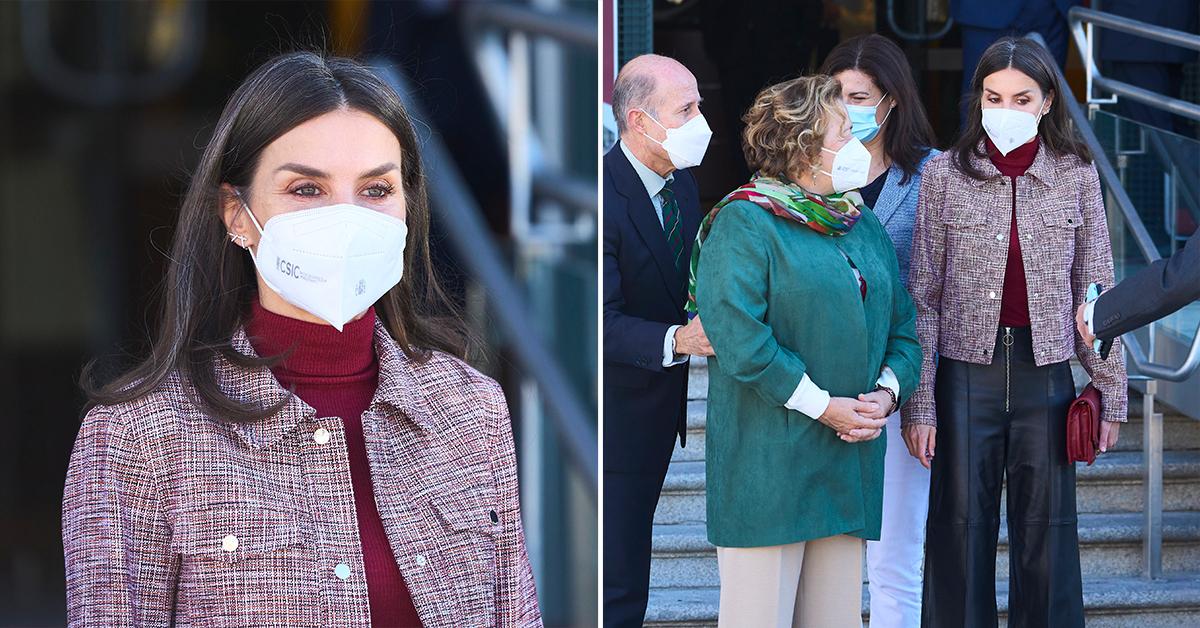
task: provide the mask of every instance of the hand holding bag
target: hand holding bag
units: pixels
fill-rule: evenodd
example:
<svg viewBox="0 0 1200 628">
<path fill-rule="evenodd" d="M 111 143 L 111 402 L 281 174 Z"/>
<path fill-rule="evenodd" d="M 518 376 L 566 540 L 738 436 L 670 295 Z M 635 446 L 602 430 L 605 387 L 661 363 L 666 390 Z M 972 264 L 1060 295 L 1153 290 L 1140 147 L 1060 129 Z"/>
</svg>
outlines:
<svg viewBox="0 0 1200 628">
<path fill-rule="evenodd" d="M 1067 456 L 1069 462 L 1086 462 L 1088 466 L 1094 463 L 1098 451 L 1101 409 L 1101 394 L 1090 382 L 1076 400 L 1070 404 L 1067 415 Z"/>
</svg>

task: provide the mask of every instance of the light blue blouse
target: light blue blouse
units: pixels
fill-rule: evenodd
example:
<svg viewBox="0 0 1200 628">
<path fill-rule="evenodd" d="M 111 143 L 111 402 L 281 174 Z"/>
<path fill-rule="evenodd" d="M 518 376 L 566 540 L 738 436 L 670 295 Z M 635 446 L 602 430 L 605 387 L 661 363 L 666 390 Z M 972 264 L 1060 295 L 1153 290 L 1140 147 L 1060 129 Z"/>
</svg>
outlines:
<svg viewBox="0 0 1200 628">
<path fill-rule="evenodd" d="M 941 152 L 932 148 L 921 161 L 915 174 L 905 184 L 901 184 L 904 174 L 901 168 L 893 164 L 887 172 L 885 183 L 873 208 L 874 212 L 893 242 L 899 263 L 900 279 L 907 288 L 912 246 L 912 236 L 922 171 L 927 162 Z"/>
</svg>

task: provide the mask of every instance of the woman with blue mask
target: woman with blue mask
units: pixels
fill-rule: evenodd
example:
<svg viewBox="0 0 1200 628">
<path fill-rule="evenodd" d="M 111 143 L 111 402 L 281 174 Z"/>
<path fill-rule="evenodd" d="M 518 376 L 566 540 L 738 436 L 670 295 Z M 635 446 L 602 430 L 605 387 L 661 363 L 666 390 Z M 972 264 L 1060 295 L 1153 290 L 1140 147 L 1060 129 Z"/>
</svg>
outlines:
<svg viewBox="0 0 1200 628">
<path fill-rule="evenodd" d="M 860 190 L 866 207 L 870 207 L 890 237 L 898 259 L 901 282 L 907 282 L 914 220 L 922 168 L 938 151 L 931 148 L 935 139 L 920 100 L 907 60 L 898 46 L 884 37 L 872 34 L 847 40 L 832 50 L 821 71 L 838 79 L 855 138 L 861 140 L 871 158 L 866 183 Z M 870 619 L 872 627 L 917 628 L 920 624 L 922 586 L 921 571 L 925 519 L 928 502 L 929 472 L 908 453 L 901 431 L 900 411 L 890 414 L 885 431 L 887 442 L 884 475 L 882 528 L 878 541 L 867 541 L 867 563 L 870 598 Z"/>
</svg>

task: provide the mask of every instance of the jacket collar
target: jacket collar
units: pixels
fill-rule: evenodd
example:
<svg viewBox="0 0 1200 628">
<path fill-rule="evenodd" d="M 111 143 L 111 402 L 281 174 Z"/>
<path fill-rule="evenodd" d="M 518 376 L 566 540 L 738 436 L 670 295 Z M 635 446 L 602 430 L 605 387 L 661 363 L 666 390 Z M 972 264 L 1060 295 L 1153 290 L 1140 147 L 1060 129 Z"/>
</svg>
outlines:
<svg viewBox="0 0 1200 628">
<path fill-rule="evenodd" d="M 1049 187 L 1054 187 L 1058 181 L 1057 169 L 1058 161 L 1043 144 L 1039 148 L 1034 160 L 1025 174 L 1030 176 Z M 968 156 L 969 161 L 976 169 L 984 174 L 986 178 L 982 181 L 969 178 L 973 185 L 980 187 L 992 180 L 1002 176 L 999 171 L 986 155 L 985 141 L 981 139 L 976 148 L 977 152 L 973 152 Z"/>
<path fill-rule="evenodd" d="M 266 449 L 297 429 L 303 420 L 316 418 L 316 410 L 282 387 L 267 367 L 247 369 L 220 358 L 215 365 L 217 383 L 221 391 L 232 399 L 244 403 L 272 406 L 287 398 L 280 412 L 256 422 L 231 424 L 234 432 L 251 448 Z M 388 331 L 382 320 L 376 317 L 374 333 L 374 346 L 379 364 L 379 379 L 377 389 L 368 410 L 383 410 L 379 413 L 389 419 L 399 416 L 406 417 L 423 430 L 433 430 L 434 416 L 427 398 L 423 393 L 425 382 L 419 381 L 418 366 L 404 353 Z M 248 339 L 244 328 L 239 327 L 231 339 L 232 347 L 240 354 L 251 357 L 258 357 Z"/>
</svg>

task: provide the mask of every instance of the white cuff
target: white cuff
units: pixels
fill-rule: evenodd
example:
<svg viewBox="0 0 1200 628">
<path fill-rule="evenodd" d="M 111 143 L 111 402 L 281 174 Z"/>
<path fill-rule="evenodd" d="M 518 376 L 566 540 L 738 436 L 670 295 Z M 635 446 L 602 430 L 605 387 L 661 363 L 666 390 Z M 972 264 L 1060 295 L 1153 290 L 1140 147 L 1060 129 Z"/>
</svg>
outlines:
<svg viewBox="0 0 1200 628">
<path fill-rule="evenodd" d="M 1093 321 L 1094 316 L 1093 315 L 1094 309 L 1097 299 L 1095 299 L 1086 303 L 1084 311 L 1084 321 L 1090 334 L 1095 337 L 1095 331 Z"/>
<path fill-rule="evenodd" d="M 884 366 L 878 379 L 877 384 L 891 390 L 898 402 L 900 398 L 900 387 L 898 378 L 890 367 Z"/>
<path fill-rule="evenodd" d="M 830 403 L 830 394 L 819 387 L 805 374 L 791 396 L 785 404 L 788 409 L 800 412 L 815 420 L 824 414 Z"/>
<path fill-rule="evenodd" d="M 682 325 L 673 325 L 668 328 L 664 338 L 663 347 L 663 354 L 662 367 L 667 368 L 688 362 L 688 355 L 679 356 L 675 351 L 675 331 Z"/>
</svg>

